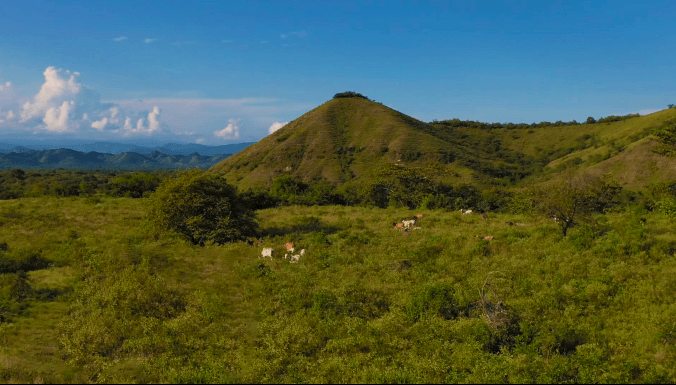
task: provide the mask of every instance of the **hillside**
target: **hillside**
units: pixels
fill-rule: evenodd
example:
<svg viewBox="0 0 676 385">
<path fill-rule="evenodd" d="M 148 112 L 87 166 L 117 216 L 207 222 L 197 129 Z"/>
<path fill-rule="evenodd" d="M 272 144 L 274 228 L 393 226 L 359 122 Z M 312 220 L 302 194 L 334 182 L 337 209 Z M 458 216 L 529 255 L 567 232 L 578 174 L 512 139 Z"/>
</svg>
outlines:
<svg viewBox="0 0 676 385">
<path fill-rule="evenodd" d="M 490 137 L 499 142 L 505 148 L 542 159 L 547 162 L 544 172 L 557 174 L 567 168 L 574 167 L 579 171 L 587 171 L 596 175 L 607 174 L 626 187 L 633 189 L 642 189 L 652 183 L 676 180 L 676 159 L 662 156 L 651 151 L 660 145 L 651 134 L 656 132 L 667 122 L 676 120 L 676 109 L 666 109 L 652 114 L 615 122 L 550 127 L 535 129 L 506 129 L 484 130 L 465 128 L 457 130 L 475 138 Z"/>
<path fill-rule="evenodd" d="M 421 166 L 431 164 L 443 166 L 436 176 L 441 180 L 454 181 L 478 179 L 487 175 L 495 177 L 509 177 L 514 173 L 515 163 L 524 157 L 511 151 L 504 157 L 497 157 L 486 150 L 489 146 L 474 146 L 464 141 L 462 137 L 444 131 L 380 104 L 363 98 L 337 98 L 329 101 L 303 115 L 267 137 L 211 168 L 213 172 L 221 173 L 240 187 L 265 186 L 275 177 L 287 173 L 306 182 L 321 180 L 337 185 L 348 183 L 359 184 L 369 180 L 380 166 L 390 164 L 401 164 L 409 166 Z"/>
</svg>

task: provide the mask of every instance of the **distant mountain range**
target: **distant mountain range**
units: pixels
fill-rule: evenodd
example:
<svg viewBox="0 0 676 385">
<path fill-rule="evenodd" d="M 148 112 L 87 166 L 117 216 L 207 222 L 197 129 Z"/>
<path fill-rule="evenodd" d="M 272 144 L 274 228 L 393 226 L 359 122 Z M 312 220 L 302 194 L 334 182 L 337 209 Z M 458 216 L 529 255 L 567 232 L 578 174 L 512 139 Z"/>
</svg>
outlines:
<svg viewBox="0 0 676 385">
<path fill-rule="evenodd" d="M 201 155 L 196 152 L 188 155 L 176 155 L 166 154 L 156 150 L 151 151 L 147 154 L 142 154 L 135 152 L 122 152 L 117 154 L 96 152 L 92 151 L 87 153 L 68 149 L 53 149 L 51 150 L 29 150 L 6 153 L 0 153 L 0 169 L 16 168 L 29 169 L 61 168 L 74 169 L 105 169 L 128 170 L 144 169 L 148 170 L 157 169 L 165 169 L 208 168 L 218 163 L 232 154 L 220 154 L 212 156 Z"/>
<path fill-rule="evenodd" d="M 33 150 L 38 151 L 61 149 L 68 149 L 88 153 L 92 151 L 102 153 L 117 154 L 130 152 L 145 155 L 158 151 L 166 155 L 177 155 L 190 156 L 195 153 L 204 156 L 212 156 L 227 154 L 234 154 L 254 143 L 242 143 L 214 146 L 209 146 L 198 144 L 167 143 L 161 146 L 155 146 L 151 147 L 130 143 L 100 142 L 76 142 L 68 144 L 64 143 L 36 142 L 32 142 L 22 141 L 21 144 L 0 143 L 0 153 L 6 153 L 17 152 L 21 153 Z"/>
</svg>

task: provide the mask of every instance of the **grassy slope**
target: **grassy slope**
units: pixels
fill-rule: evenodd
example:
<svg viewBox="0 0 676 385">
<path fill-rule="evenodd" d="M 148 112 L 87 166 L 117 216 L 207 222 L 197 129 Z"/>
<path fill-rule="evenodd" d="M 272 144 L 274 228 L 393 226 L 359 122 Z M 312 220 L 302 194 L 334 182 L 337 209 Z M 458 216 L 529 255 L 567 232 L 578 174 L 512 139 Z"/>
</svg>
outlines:
<svg viewBox="0 0 676 385">
<path fill-rule="evenodd" d="M 553 170 L 577 158 L 582 161 L 579 166 L 581 170 L 587 170 L 596 175 L 608 173 L 628 188 L 641 189 L 653 182 L 662 182 L 676 179 L 676 159 L 663 157 L 650 151 L 658 145 L 649 135 L 650 131 L 661 126 L 664 122 L 676 119 L 676 109 L 667 109 L 649 115 L 613 123 L 589 124 L 529 130 L 525 129 L 511 130 L 463 130 L 475 135 L 497 135 L 504 145 L 513 150 L 532 155 L 546 155 L 562 149 L 571 149 L 581 145 L 588 148 L 574 150 L 568 154 L 552 160 L 548 165 L 549 170 Z"/>
<path fill-rule="evenodd" d="M 569 237 L 562 240 L 553 222 L 523 215 L 491 215 L 488 220 L 458 213 L 424 212 L 420 230 L 405 235 L 388 224 L 411 214 L 408 210 L 337 207 L 292 207 L 260 211 L 259 218 L 268 236 L 264 244 L 280 253 L 286 240 L 309 251 L 297 266 L 277 258 L 262 265 L 257 256 L 261 249 L 244 243 L 198 248 L 166 235 L 155 236 L 143 225 L 143 200 L 105 198 L 100 202 L 82 199 L 30 198 L 0 202 L 0 240 L 7 240 L 11 249 L 42 250 L 42 255 L 67 266 L 30 272 L 32 287 L 59 290 L 63 293 L 52 300 L 33 300 L 27 312 L 0 326 L 0 382 L 58 381 L 189 382 L 241 381 L 250 382 L 609 382 L 676 381 L 676 278 L 674 227 L 664 216 L 635 209 L 598 218 L 604 231 L 595 237 L 583 228 L 573 229 Z M 83 286 L 74 282 L 89 269 L 123 272 L 146 257 L 168 286 L 200 299 L 197 314 L 187 311 L 146 336 L 128 333 L 125 344 L 145 346 L 141 355 L 130 352 L 102 357 L 107 364 L 96 378 L 83 367 L 66 365 L 58 339 L 64 325 L 78 321 L 66 313 Z M 431 285 L 451 284 L 460 307 L 479 300 L 479 287 L 489 277 L 505 302 L 519 318 L 524 334 L 500 354 L 489 347 L 496 336 L 485 323 L 478 309 L 448 321 L 431 312 L 415 323 L 404 311 L 416 292 Z M 129 329 L 150 322 L 141 316 L 124 321 Z M 118 280 L 123 276 L 117 273 L 99 279 Z M 490 243 L 476 236 L 494 235 Z M 96 317 L 88 327 L 98 328 Z M 638 218 L 648 218 L 644 226 Z"/>
<path fill-rule="evenodd" d="M 243 188 L 264 185 L 276 176 L 286 171 L 307 181 L 319 179 L 338 184 L 357 179 L 365 179 L 378 164 L 401 162 L 407 164 L 416 165 L 439 161 L 439 153 L 449 145 L 422 130 L 425 124 L 380 104 L 358 98 L 331 100 L 298 118 L 276 132 L 211 168 L 215 172 L 224 173 L 231 181 Z M 454 165 L 447 170 L 450 178 L 453 170 L 462 175 L 468 175 L 467 169 Z"/>
</svg>

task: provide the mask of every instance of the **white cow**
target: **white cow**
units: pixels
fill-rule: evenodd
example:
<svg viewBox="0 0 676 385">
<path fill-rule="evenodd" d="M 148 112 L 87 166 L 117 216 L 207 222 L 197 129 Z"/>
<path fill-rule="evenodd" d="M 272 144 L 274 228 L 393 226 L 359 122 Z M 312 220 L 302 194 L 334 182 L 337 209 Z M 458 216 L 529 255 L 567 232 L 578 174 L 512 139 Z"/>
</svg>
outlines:
<svg viewBox="0 0 676 385">
<path fill-rule="evenodd" d="M 263 248 L 262 252 L 261 253 L 260 258 L 264 258 L 267 257 L 272 258 L 274 255 L 274 250 L 271 248 Z"/>
<path fill-rule="evenodd" d="M 296 255 L 291 255 L 290 258 L 290 263 L 297 263 L 299 260 L 301 256 L 305 254 L 305 249 L 303 249 L 299 252 L 301 253 Z M 286 259 L 286 254 L 285 257 Z"/>
<path fill-rule="evenodd" d="M 413 220 L 404 220 L 402 221 L 403 225 L 404 228 L 407 229 L 414 227 L 416 223 L 416 220 L 412 219 Z"/>
<path fill-rule="evenodd" d="M 471 214 L 472 212 L 472 210 L 468 210 L 464 211 L 461 210 L 462 214 Z"/>
</svg>

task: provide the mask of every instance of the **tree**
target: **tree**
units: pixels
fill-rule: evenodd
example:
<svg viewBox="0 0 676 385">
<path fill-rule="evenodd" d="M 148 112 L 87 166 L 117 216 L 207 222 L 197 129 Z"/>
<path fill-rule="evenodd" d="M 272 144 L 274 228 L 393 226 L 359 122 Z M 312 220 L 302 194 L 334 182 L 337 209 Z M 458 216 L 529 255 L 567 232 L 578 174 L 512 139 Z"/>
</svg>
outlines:
<svg viewBox="0 0 676 385">
<path fill-rule="evenodd" d="M 586 121 L 587 124 L 592 124 L 596 123 L 596 120 L 592 117 L 588 117 Z"/>
<path fill-rule="evenodd" d="M 608 209 L 618 203 L 619 194 L 622 189 L 619 185 L 606 179 L 584 174 L 573 176 L 570 172 L 561 179 L 552 181 L 535 189 L 534 198 L 538 208 L 542 213 L 554 219 L 561 229 L 563 237 L 567 235 L 568 229 L 574 226 L 579 222 L 593 223 L 593 213 L 603 213 Z"/>
<path fill-rule="evenodd" d="M 675 107 L 675 105 L 673 104 L 669 104 L 668 107 L 670 109 Z"/>
<path fill-rule="evenodd" d="M 182 234 L 194 244 L 203 245 L 208 242 L 220 244 L 242 240 L 258 234 L 259 227 L 255 219 L 255 214 L 242 200 L 238 195 L 235 187 L 227 184 L 224 177 L 196 169 L 182 172 L 172 178 L 165 179 L 150 197 L 148 214 L 157 226 Z"/>
</svg>

